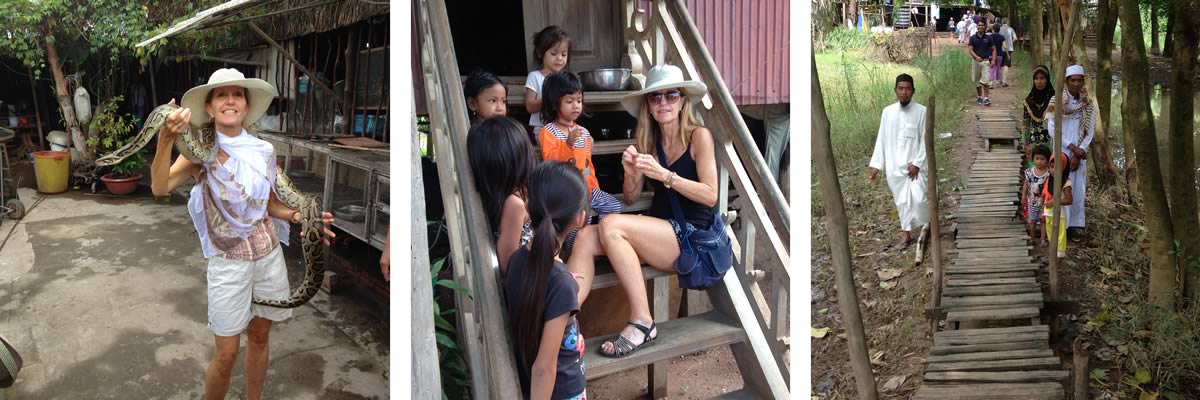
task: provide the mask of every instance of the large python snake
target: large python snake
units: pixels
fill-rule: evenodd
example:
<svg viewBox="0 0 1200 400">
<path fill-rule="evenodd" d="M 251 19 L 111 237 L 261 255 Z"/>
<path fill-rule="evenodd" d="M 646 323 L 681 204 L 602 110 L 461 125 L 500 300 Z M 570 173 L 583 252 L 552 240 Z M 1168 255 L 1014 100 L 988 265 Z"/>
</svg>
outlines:
<svg viewBox="0 0 1200 400">
<path fill-rule="evenodd" d="M 300 212 L 301 216 L 301 237 L 306 269 L 302 284 L 285 300 L 252 299 L 255 304 L 283 308 L 294 308 L 304 304 L 316 295 L 322 283 L 324 269 L 323 250 L 321 234 L 322 228 L 320 199 L 301 193 L 292 183 L 282 168 L 277 168 L 274 191 L 278 199 L 285 205 Z M 144 127 L 130 143 L 105 156 L 99 158 L 94 162 L 98 167 L 112 166 L 141 150 L 158 133 L 170 114 L 181 106 L 173 104 L 164 104 L 154 109 L 147 118 Z M 206 164 L 213 163 L 216 153 L 212 151 L 216 138 L 211 124 L 203 128 L 197 128 L 188 124 L 186 130 L 176 138 L 175 147 L 179 152 L 194 163 Z"/>
</svg>

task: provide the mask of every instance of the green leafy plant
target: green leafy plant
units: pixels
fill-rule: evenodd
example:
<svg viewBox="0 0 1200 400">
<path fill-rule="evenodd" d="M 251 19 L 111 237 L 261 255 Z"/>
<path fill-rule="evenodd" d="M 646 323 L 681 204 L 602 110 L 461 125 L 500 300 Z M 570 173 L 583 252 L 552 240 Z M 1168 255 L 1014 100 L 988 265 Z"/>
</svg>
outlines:
<svg viewBox="0 0 1200 400">
<path fill-rule="evenodd" d="M 106 155 L 130 143 L 136 136 L 134 129 L 138 119 L 130 114 L 121 115 L 117 113 L 120 104 L 123 100 L 123 96 L 116 96 L 96 106 L 96 112 L 89 124 L 88 130 L 90 134 L 87 140 L 88 147 L 93 154 Z M 111 168 L 115 178 L 124 178 L 134 176 L 145 167 L 147 162 L 142 151 L 138 151 Z"/>
<path fill-rule="evenodd" d="M 464 360 L 461 347 L 457 344 L 455 324 L 449 322 L 454 315 L 455 309 L 442 310 L 436 299 L 432 302 L 435 328 L 435 338 L 438 348 L 440 372 L 443 386 L 442 398 L 447 400 L 446 389 L 448 385 L 460 390 L 463 398 L 470 398 L 470 382 L 468 369 Z M 468 290 L 452 280 L 439 278 L 439 274 L 443 269 L 448 258 L 444 257 L 434 262 L 431 268 L 432 283 L 435 294 L 439 286 L 470 297 Z"/>
</svg>

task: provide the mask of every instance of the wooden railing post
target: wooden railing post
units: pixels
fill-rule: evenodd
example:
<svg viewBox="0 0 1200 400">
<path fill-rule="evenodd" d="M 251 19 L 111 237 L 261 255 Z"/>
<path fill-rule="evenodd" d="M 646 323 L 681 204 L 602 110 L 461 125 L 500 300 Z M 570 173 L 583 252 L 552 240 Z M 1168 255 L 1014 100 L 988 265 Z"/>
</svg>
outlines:
<svg viewBox="0 0 1200 400">
<path fill-rule="evenodd" d="M 480 200 L 475 189 L 466 154 L 467 117 L 465 105 L 460 99 L 463 91 L 459 76 L 444 0 L 419 0 L 418 8 L 424 76 L 429 107 L 432 134 L 437 144 L 439 174 L 450 238 L 455 279 L 470 291 L 470 296 L 457 294 L 460 335 L 470 366 L 474 396 L 478 399 L 513 399 L 521 397 L 507 320 L 499 285 L 498 263 Z"/>
<path fill-rule="evenodd" d="M 931 251 L 930 258 L 933 264 L 934 271 L 932 305 L 935 312 L 930 322 L 930 338 L 937 331 L 940 314 L 941 300 L 944 273 L 941 262 L 942 253 L 940 239 L 941 235 L 940 231 L 938 179 L 938 172 L 936 164 L 935 119 L 936 97 L 930 96 L 928 100 L 926 117 L 926 125 L 924 135 L 925 140 L 926 164 L 928 181 L 927 196 L 930 211 L 929 232 L 929 238 Z"/>
</svg>

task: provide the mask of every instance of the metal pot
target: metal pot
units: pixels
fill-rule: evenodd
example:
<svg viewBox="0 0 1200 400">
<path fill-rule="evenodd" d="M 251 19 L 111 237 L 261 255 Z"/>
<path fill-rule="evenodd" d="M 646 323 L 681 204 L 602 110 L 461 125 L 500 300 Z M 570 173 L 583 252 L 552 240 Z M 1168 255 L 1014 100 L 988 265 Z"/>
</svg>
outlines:
<svg viewBox="0 0 1200 400">
<path fill-rule="evenodd" d="M 366 208 L 358 205 L 347 205 L 336 208 L 334 211 L 335 217 L 351 222 L 362 222 L 365 220 Z"/>
<path fill-rule="evenodd" d="M 579 75 L 584 91 L 616 91 L 629 90 L 632 81 L 630 69 L 622 68 L 611 68 L 609 69 L 599 69 L 580 73 Z"/>
</svg>

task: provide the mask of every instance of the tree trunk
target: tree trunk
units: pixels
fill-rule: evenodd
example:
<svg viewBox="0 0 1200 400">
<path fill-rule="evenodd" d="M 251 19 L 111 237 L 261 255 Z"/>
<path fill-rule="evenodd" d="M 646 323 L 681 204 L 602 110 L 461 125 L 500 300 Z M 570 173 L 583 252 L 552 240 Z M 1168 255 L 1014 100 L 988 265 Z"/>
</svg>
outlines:
<svg viewBox="0 0 1200 400">
<path fill-rule="evenodd" d="M 848 10 L 850 20 L 854 22 L 851 24 L 857 27 L 858 15 L 858 0 L 850 0 Z"/>
<path fill-rule="evenodd" d="M 71 95 L 68 90 L 66 80 L 60 65 L 57 50 L 55 44 L 48 39 L 46 43 L 47 51 L 47 60 L 52 73 L 55 85 L 55 92 L 71 141 L 70 145 L 74 147 L 80 154 L 83 158 L 88 156 L 86 140 L 83 133 L 79 127 L 76 117 L 76 112 L 73 106 L 73 100 Z"/>
<path fill-rule="evenodd" d="M 838 306 L 844 317 L 851 367 L 854 374 L 859 399 L 876 400 L 878 395 L 868 354 L 862 317 L 853 276 L 848 238 L 848 223 L 831 143 L 830 126 L 824 104 L 814 57 L 812 61 L 812 129 L 813 166 L 816 170 L 823 202 L 827 211 L 829 238 L 836 278 Z"/>
<path fill-rule="evenodd" d="M 1098 181 L 1106 185 L 1115 182 L 1117 178 L 1116 166 L 1112 163 L 1110 146 L 1108 142 L 1111 137 L 1110 132 L 1111 123 L 1112 75 L 1113 70 L 1112 61 L 1113 38 L 1115 31 L 1116 17 L 1115 0 L 1098 0 L 1097 56 L 1097 66 L 1094 95 L 1097 101 L 1099 114 L 1097 122 L 1096 141 L 1103 141 L 1103 151 L 1094 146 L 1093 157 L 1101 161 L 1102 166 L 1098 175 Z M 1126 162 L 1132 161 L 1130 156 L 1133 152 L 1126 152 Z"/>
<path fill-rule="evenodd" d="M 1171 58 L 1173 53 L 1174 30 L 1175 17 L 1176 13 L 1174 7 L 1168 7 L 1163 11 L 1167 14 L 1166 31 L 1165 39 L 1163 43 L 1162 56 L 1165 58 Z M 1182 2 L 1187 3 L 1187 1 L 1185 0 Z M 1188 10 L 1193 12 L 1196 10 Z"/>
<path fill-rule="evenodd" d="M 1042 0 L 1030 0 L 1030 9 L 1032 28 L 1030 35 L 1032 48 L 1031 50 L 1033 66 L 1044 65 L 1043 50 L 1044 43 L 1043 40 L 1044 34 L 1043 23 Z"/>
<path fill-rule="evenodd" d="M 1122 62 L 1124 91 L 1122 102 L 1123 129 L 1126 135 L 1133 136 L 1140 165 L 1138 176 L 1150 239 L 1149 253 L 1151 261 L 1149 299 L 1153 304 L 1173 310 L 1176 273 L 1176 267 L 1170 254 L 1173 243 L 1173 227 L 1158 156 L 1154 125 L 1150 110 L 1150 88 L 1148 80 L 1148 60 L 1146 56 L 1138 5 L 1138 0 L 1124 0 L 1119 12 L 1122 31 Z"/>
<path fill-rule="evenodd" d="M 1183 270 L 1185 290 L 1185 297 L 1194 305 L 1200 305 L 1200 273 L 1190 268 L 1194 258 L 1200 257 L 1200 236 L 1194 233 L 1200 231 L 1200 210 L 1198 210 L 1193 143 L 1194 125 L 1194 97 L 1196 86 L 1197 65 L 1194 61 L 1197 55 L 1197 47 L 1200 43 L 1200 19 L 1190 12 L 1200 6 L 1200 0 L 1177 0 L 1172 15 L 1180 20 L 1167 24 L 1175 30 L 1167 37 L 1174 36 L 1174 40 L 1167 39 L 1175 47 L 1171 50 L 1175 55 L 1170 86 L 1172 93 L 1169 120 L 1169 145 L 1171 174 L 1170 203 L 1172 214 L 1178 216 L 1173 225 L 1175 237 L 1181 241 L 1182 250 L 1178 256 L 1178 263 Z"/>
<path fill-rule="evenodd" d="M 1160 47 L 1158 21 L 1158 12 L 1157 1 L 1149 1 L 1150 13 L 1151 47 L 1150 52 L 1154 55 L 1161 55 Z"/>
</svg>

